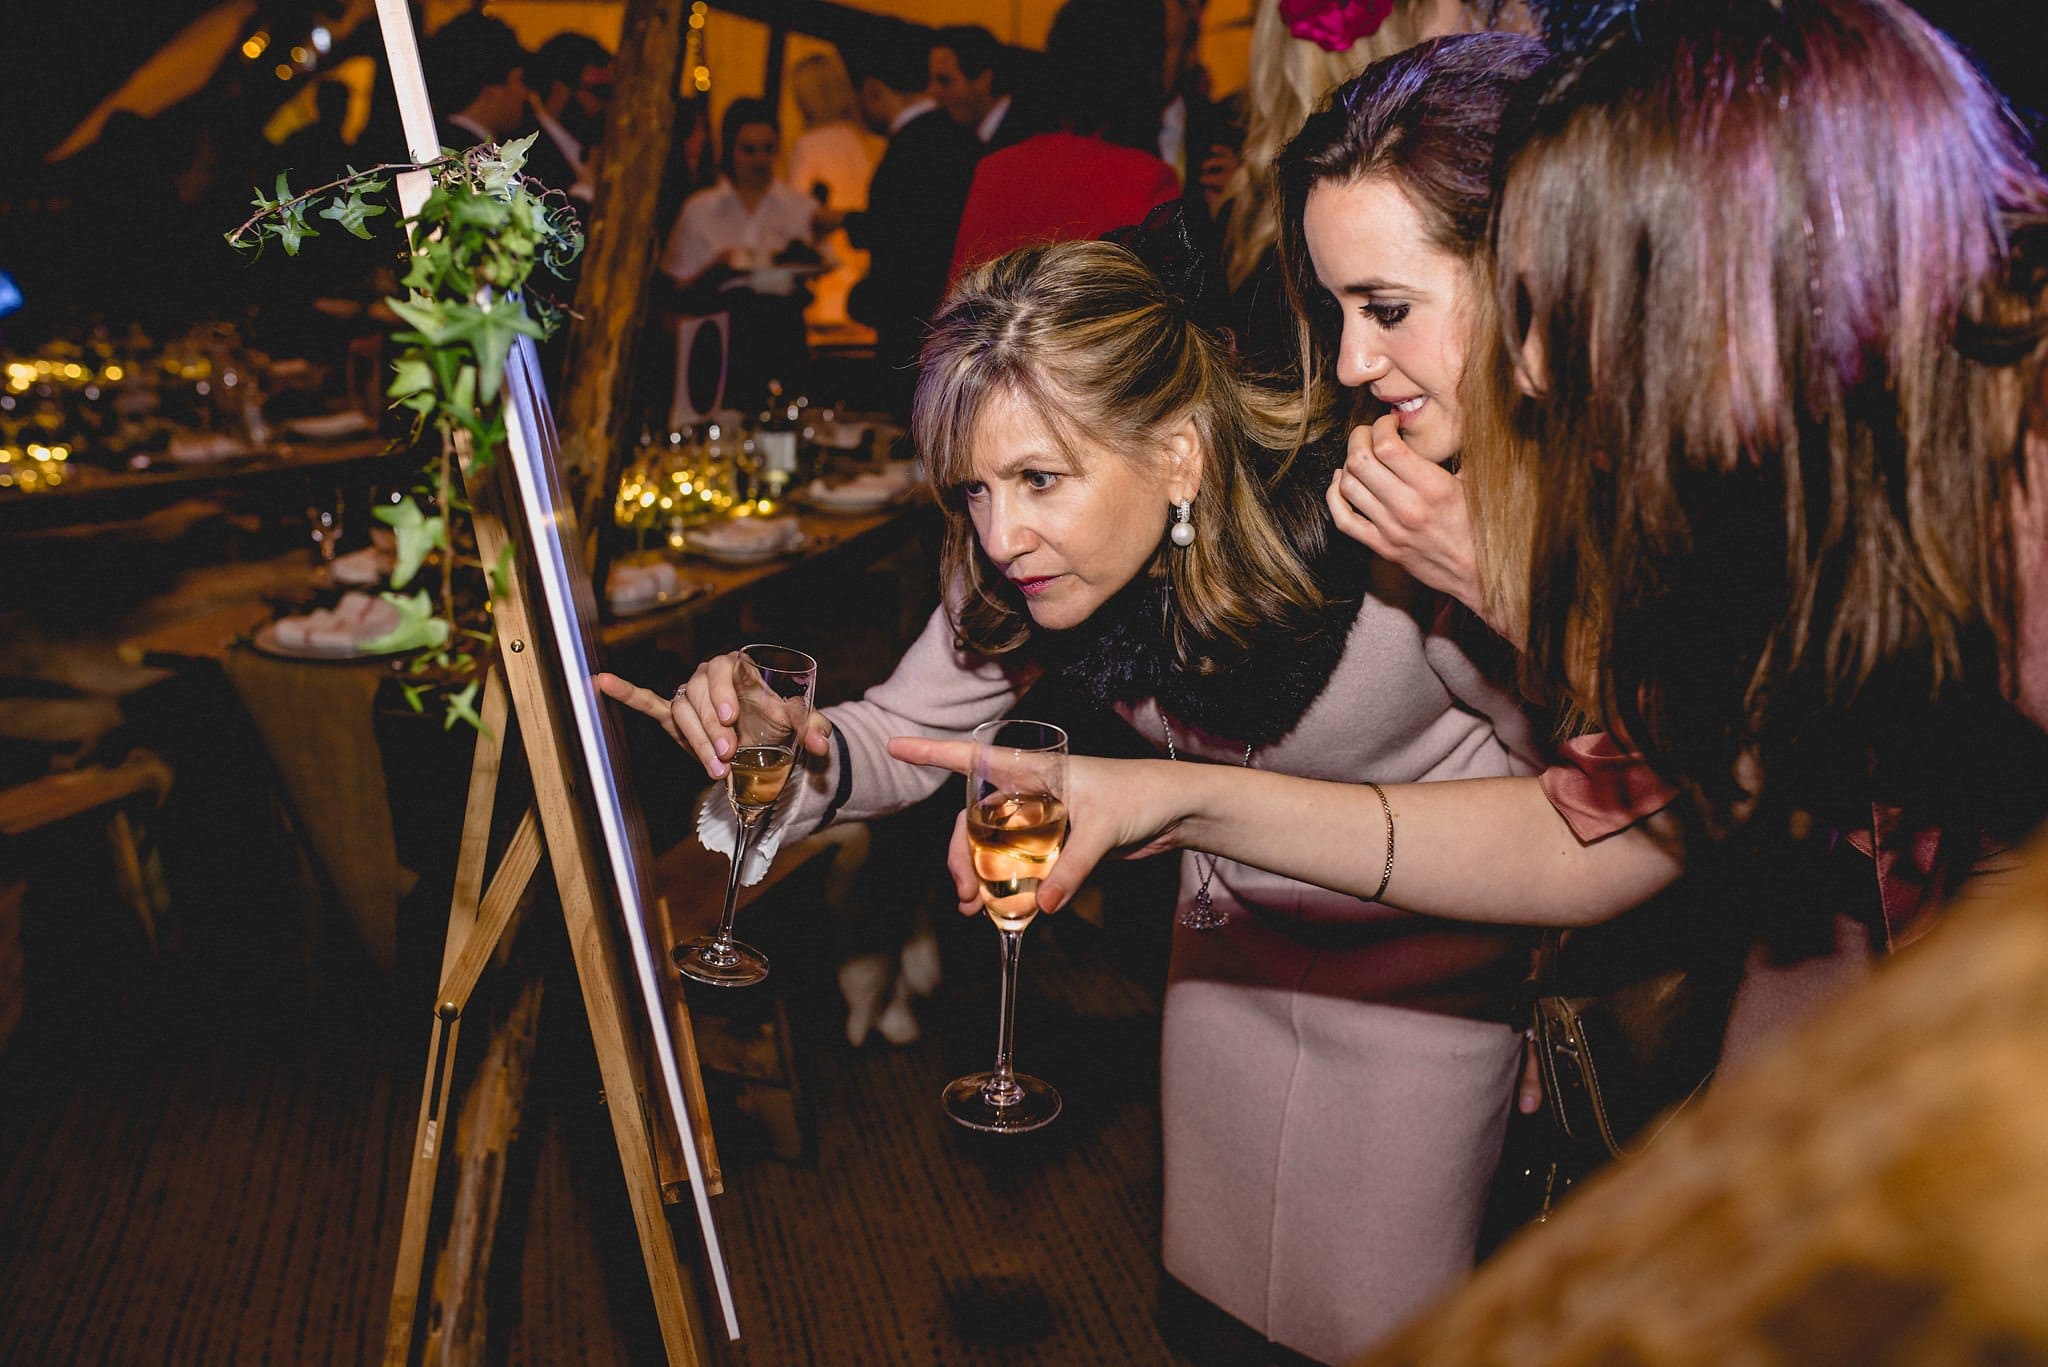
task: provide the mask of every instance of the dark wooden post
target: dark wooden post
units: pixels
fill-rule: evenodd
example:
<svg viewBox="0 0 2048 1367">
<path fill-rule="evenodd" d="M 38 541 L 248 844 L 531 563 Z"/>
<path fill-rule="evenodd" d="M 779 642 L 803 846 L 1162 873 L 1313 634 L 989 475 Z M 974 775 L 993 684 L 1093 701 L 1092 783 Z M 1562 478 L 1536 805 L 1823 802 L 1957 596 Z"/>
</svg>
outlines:
<svg viewBox="0 0 2048 1367">
<path fill-rule="evenodd" d="M 670 149 L 686 28 L 686 0 L 626 0 L 621 38 L 614 63 L 614 89 L 598 163 L 588 239 L 565 350 L 560 432 L 564 462 L 575 490 L 587 557 L 594 552 L 600 519 L 608 515 L 614 465 L 626 442 L 636 350 L 645 318 L 650 276 L 666 225 L 655 223 L 656 205 Z"/>
</svg>

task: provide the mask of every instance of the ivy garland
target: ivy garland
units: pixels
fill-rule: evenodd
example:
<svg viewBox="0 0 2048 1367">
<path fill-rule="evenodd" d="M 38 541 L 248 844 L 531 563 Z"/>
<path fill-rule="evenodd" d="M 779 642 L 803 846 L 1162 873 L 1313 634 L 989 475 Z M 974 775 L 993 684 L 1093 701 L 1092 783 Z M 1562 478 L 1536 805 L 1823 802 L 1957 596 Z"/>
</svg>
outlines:
<svg viewBox="0 0 2048 1367">
<path fill-rule="evenodd" d="M 384 202 L 397 174 L 424 170 L 435 184 L 416 217 L 397 219 L 414 249 L 402 282 L 406 296 L 384 301 L 406 326 L 391 336 L 400 347 L 387 393 L 394 405 L 414 413 L 413 441 L 431 424 L 441 440 L 410 497 L 375 511 L 396 535 L 397 553 L 385 600 L 401 613 L 398 627 L 365 646 L 378 651 L 410 652 L 403 691 L 409 706 L 422 713 L 430 693 L 443 701 L 445 729 L 459 721 L 483 729 L 477 710 L 482 671 L 497 648 L 487 613 L 468 626 L 458 612 L 455 576 L 458 565 L 487 573 L 492 592 L 503 593 L 509 552 L 492 568 L 459 552 L 448 518 L 470 511 L 456 478 L 459 446 L 466 443 L 475 465 L 486 467 L 506 441 L 501 389 L 506 361 L 517 336 L 547 339 L 565 320 L 562 305 L 528 285 L 537 266 L 560 278 L 583 249 L 583 230 L 565 196 L 522 174 L 533 135 L 500 145 L 484 144 L 425 163 L 383 163 L 295 195 L 281 171 L 272 197 L 257 189 L 254 215 L 225 236 L 230 246 L 259 255 L 271 240 L 293 257 L 307 238 L 321 235 L 308 216 L 331 221 L 357 238 L 372 239 L 369 221 L 389 212 Z M 439 595 L 425 588 L 402 593 L 438 550 Z"/>
</svg>

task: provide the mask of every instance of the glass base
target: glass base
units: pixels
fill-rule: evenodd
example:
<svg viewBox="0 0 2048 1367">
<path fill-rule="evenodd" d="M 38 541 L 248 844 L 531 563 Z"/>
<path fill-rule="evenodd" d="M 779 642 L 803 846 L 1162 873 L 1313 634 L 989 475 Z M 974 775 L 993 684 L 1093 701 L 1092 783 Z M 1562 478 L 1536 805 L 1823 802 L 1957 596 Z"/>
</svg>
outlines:
<svg viewBox="0 0 2048 1367">
<path fill-rule="evenodd" d="M 1051 1122 L 1062 1110 L 1061 1094 L 1049 1083 L 1030 1075 L 1013 1073 L 1014 1096 L 1001 1105 L 991 1094 L 992 1073 L 983 1071 L 956 1078 L 942 1093 L 944 1108 L 951 1119 L 963 1126 L 980 1131 L 1005 1134 L 1030 1132 Z"/>
<path fill-rule="evenodd" d="M 702 937 L 674 948 L 672 956 L 679 972 L 695 981 L 719 987 L 744 987 L 761 983 L 769 974 L 769 961 L 762 952 L 738 940 L 720 941 L 714 937 Z"/>
</svg>

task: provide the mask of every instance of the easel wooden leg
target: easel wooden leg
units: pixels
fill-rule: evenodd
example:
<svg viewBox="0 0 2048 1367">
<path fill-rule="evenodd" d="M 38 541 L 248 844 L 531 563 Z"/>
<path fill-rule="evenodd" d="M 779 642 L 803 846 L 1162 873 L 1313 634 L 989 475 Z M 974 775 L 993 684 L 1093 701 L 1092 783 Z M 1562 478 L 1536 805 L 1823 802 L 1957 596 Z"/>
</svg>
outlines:
<svg viewBox="0 0 2048 1367">
<path fill-rule="evenodd" d="M 681 1264 L 668 1223 L 652 1130 L 665 1110 L 659 1098 L 640 1092 L 630 1060 L 627 1001 L 614 975 L 614 966 L 588 901 L 564 892 L 564 910 L 610 1117 L 669 1363 L 700 1364 L 701 1326 L 689 1271 Z"/>
<path fill-rule="evenodd" d="M 479 935 L 484 867 L 509 714 L 505 685 L 495 671 L 487 677 L 481 714 L 485 729 L 476 746 L 443 963 L 444 990 L 437 995 L 412 1159 L 384 1355 L 386 1364 L 403 1364 L 410 1359 L 434 1195 L 452 1088 L 461 1014 L 483 963 L 493 951 L 517 894 L 500 898 L 506 915 Z M 519 829 L 537 853 L 517 875 L 521 885 L 529 878 L 538 852 L 531 812 Z M 477 970 L 451 983 L 456 966 L 474 962 Z"/>
<path fill-rule="evenodd" d="M 486 885 L 484 870 L 509 716 L 506 687 L 495 671 L 487 681 L 481 715 L 488 730 L 477 745 L 409 1182 L 384 1358 L 388 1365 L 408 1362 L 420 1335 L 418 1305 L 440 1161 L 450 1141 L 448 1117 L 462 1015 L 482 974 L 516 930 L 517 913 L 544 852 L 542 822 L 531 808 L 522 816 Z M 614 1133 L 669 1362 L 701 1363 L 702 1330 L 688 1272 L 677 1255 L 663 1200 L 685 1195 L 675 1155 L 663 1163 L 656 1132 L 666 1133 L 664 1100 L 641 1090 L 633 1066 L 633 1016 L 580 870 L 556 870 L 557 883 Z M 492 1029 L 488 1054 L 464 1099 L 457 1123 L 459 1176 L 449 1234 L 433 1274 L 433 1306 L 419 1356 L 424 1363 L 481 1361 L 488 1312 L 482 1296 L 503 1189 L 506 1148 L 519 1119 L 534 1046 L 542 983 L 537 977 L 524 982 L 507 1017 Z M 688 1016 L 678 991 L 672 1019 L 700 1115 L 704 1104 Z M 707 1130 L 699 1132 L 709 1188 L 716 1192 L 717 1156 Z"/>
</svg>

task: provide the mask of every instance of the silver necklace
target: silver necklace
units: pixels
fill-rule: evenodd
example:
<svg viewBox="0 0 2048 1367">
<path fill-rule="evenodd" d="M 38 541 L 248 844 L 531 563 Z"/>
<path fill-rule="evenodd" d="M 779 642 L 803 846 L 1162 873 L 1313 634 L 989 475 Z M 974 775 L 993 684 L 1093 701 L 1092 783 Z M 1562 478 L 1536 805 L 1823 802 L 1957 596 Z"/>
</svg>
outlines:
<svg viewBox="0 0 2048 1367">
<path fill-rule="evenodd" d="M 1180 916 L 1179 925 L 1197 931 L 1211 931 L 1222 928 L 1228 921 L 1227 914 L 1216 909 L 1210 891 L 1210 886 L 1217 864 L 1217 857 L 1209 854 L 1206 869 L 1203 864 L 1204 852 L 1195 850 L 1194 857 L 1200 880 L 1193 905 Z M 1159 712 L 1169 761 L 1178 762 L 1178 756 L 1171 728 L 1163 708 Z M 1249 768 L 1253 752 L 1253 744 L 1247 741 L 1240 767 Z"/>
</svg>

